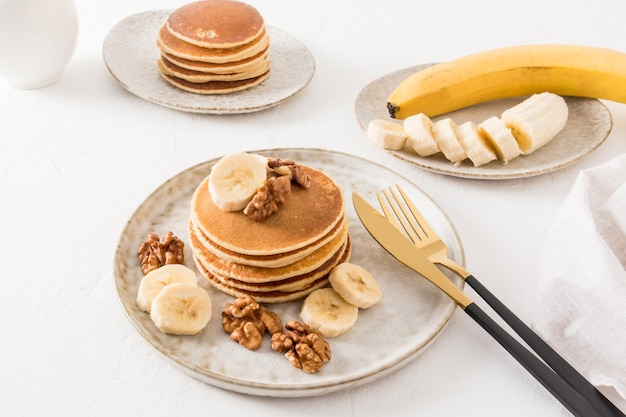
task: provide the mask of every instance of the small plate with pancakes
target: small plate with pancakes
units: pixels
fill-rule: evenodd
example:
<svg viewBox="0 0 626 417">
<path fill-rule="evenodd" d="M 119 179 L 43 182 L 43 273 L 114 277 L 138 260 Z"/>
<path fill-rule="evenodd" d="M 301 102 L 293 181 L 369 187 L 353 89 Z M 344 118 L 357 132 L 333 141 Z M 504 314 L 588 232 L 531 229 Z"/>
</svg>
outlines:
<svg viewBox="0 0 626 417">
<path fill-rule="evenodd" d="M 264 25 L 263 36 L 258 36 L 248 45 L 229 47 L 223 50 L 215 49 L 217 55 L 209 58 L 212 62 L 204 62 L 194 59 L 198 50 L 211 50 L 186 43 L 184 52 L 176 49 L 181 45 L 180 39 L 164 34 L 162 28 L 173 10 L 151 10 L 131 15 L 117 23 L 108 33 L 103 44 L 103 59 L 109 71 L 122 87 L 145 100 L 170 108 L 188 112 L 212 114 L 229 114 L 248 113 L 263 110 L 277 105 L 296 95 L 310 83 L 315 71 L 315 61 L 310 51 L 297 39 L 275 27 Z M 243 48 L 256 53 L 248 57 L 242 54 L 236 69 L 231 65 L 233 57 L 241 53 Z M 233 80 L 234 74 L 246 71 L 250 76 L 243 80 Z M 205 92 L 198 88 L 196 82 L 204 82 Z M 179 51 L 178 55 L 162 53 L 162 49 L 174 52 Z M 218 94 L 207 94 L 207 85 L 214 91 Z M 220 55 L 225 51 L 233 55 L 228 57 Z M 266 46 L 269 39 L 269 52 Z"/>
<path fill-rule="evenodd" d="M 461 264 L 465 263 L 463 248 L 455 228 L 440 207 L 416 185 L 388 168 L 352 155 L 325 150 L 293 148 L 250 151 L 267 157 L 289 159 L 322 172 L 334 181 L 343 195 L 343 212 L 349 231 L 351 246 L 350 262 L 362 266 L 374 276 L 381 287 L 383 294 L 379 302 L 370 308 L 361 310 L 354 326 L 340 337 L 328 338 L 333 358 L 314 374 L 308 374 L 292 366 L 286 358 L 271 349 L 270 335 L 266 334 L 259 350 L 251 351 L 231 340 L 221 325 L 221 313 L 227 303 L 232 303 L 235 298 L 210 283 L 197 268 L 191 247 L 194 233 L 188 233 L 194 193 L 207 177 L 218 159 L 204 162 L 183 171 L 159 186 L 133 213 L 122 233 L 115 256 L 114 276 L 117 293 L 123 309 L 136 331 L 165 358 L 189 375 L 208 384 L 244 394 L 280 397 L 299 397 L 321 395 L 369 383 L 404 366 L 427 349 L 445 328 L 455 309 L 455 304 L 438 289 L 408 268 L 400 264 L 374 240 L 360 222 L 351 201 L 353 190 L 376 205 L 376 192 L 392 184 L 400 184 L 449 246 L 451 256 Z M 150 233 L 163 234 L 171 231 L 185 243 L 185 265 L 196 271 L 199 284 L 210 294 L 212 301 L 212 317 L 206 328 L 196 336 L 176 336 L 164 334 L 156 328 L 149 315 L 138 308 L 135 301 L 139 284 L 143 276 L 136 251 Z M 290 320 L 300 320 L 301 298 L 290 301 L 264 304 L 271 310 L 276 312 L 284 323 Z M 443 271 L 460 289 L 464 282 L 449 272 Z"/>
<path fill-rule="evenodd" d="M 492 180 L 511 179 L 529 177 L 556 171 L 578 162 L 602 144 L 612 130 L 613 123 L 610 111 L 600 100 L 580 97 L 564 97 L 569 109 L 569 116 L 565 126 L 550 143 L 530 154 L 517 157 L 505 164 L 497 160 L 481 166 L 475 166 L 467 159 L 456 167 L 440 153 L 423 158 L 410 150 L 386 151 L 395 157 L 425 170 L 440 174 L 464 178 Z M 359 93 L 355 101 L 355 110 L 358 122 L 364 133 L 363 138 L 368 141 L 365 133 L 371 120 L 378 119 L 394 121 L 389 115 L 385 101 L 400 82 L 415 72 L 434 64 L 422 64 L 394 71 L 376 79 L 365 86 Z M 449 117 L 458 125 L 467 121 L 480 123 L 493 116 L 500 116 L 503 111 L 521 102 L 524 98 L 514 97 L 486 102 L 457 110 L 437 117 L 433 117 L 433 121 Z M 402 121 L 394 120 L 401 125 Z"/>
</svg>

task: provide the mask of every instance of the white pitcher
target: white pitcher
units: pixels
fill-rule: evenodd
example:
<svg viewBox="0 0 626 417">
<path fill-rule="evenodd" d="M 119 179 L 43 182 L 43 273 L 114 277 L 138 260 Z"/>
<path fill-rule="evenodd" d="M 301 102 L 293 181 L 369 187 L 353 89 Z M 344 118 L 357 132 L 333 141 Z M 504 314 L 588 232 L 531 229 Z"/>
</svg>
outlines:
<svg viewBox="0 0 626 417">
<path fill-rule="evenodd" d="M 78 19 L 74 0 L 0 0 L 0 79 L 17 88 L 25 89 L 45 87 L 58 81 L 61 77 L 63 70 L 73 55 L 78 34 Z"/>
</svg>

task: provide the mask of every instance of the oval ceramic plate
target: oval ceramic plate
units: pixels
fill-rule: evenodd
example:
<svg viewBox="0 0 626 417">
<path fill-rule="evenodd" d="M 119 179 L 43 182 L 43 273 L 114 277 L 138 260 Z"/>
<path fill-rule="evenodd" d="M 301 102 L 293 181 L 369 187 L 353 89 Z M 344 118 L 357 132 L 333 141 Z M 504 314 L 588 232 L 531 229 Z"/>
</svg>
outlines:
<svg viewBox="0 0 626 417">
<path fill-rule="evenodd" d="M 171 230 L 185 242 L 185 263 L 195 270 L 187 242 L 186 227 L 190 211 L 190 199 L 196 187 L 209 173 L 216 160 L 205 162 L 181 172 L 156 189 L 140 206 L 130 219 L 121 236 L 115 259 L 115 285 L 124 311 L 140 335 L 168 360 L 193 377 L 212 385 L 241 393 L 281 397 L 314 396 L 364 384 L 391 372 L 417 356 L 430 345 L 445 327 L 456 308 L 454 303 L 425 279 L 402 265 L 376 243 L 359 221 L 351 202 L 352 191 L 356 191 L 372 204 L 376 203 L 375 192 L 397 183 L 403 187 L 449 246 L 453 258 L 464 265 L 463 249 L 454 227 L 439 207 L 415 185 L 387 168 L 347 154 L 311 149 L 278 149 L 254 152 L 270 156 L 291 159 L 323 171 L 332 177 L 341 187 L 346 200 L 346 211 L 350 224 L 349 228 L 353 241 L 352 262 L 362 265 L 376 277 L 383 291 L 383 297 L 375 306 L 361 311 L 355 326 L 342 336 L 329 339 L 333 357 L 318 373 L 311 375 L 296 369 L 282 355 L 272 351 L 268 334 L 259 350 L 249 351 L 231 340 L 221 327 L 221 311 L 233 298 L 214 289 L 199 275 L 200 284 L 210 293 L 213 301 L 212 319 L 201 334 L 194 336 L 172 336 L 161 333 L 153 324 L 148 314 L 141 311 L 135 306 L 135 298 L 142 275 L 137 257 L 137 249 L 151 231 L 161 236 Z M 298 320 L 301 301 L 269 305 L 284 321 Z M 453 275 L 448 275 L 458 287 L 463 287 L 462 280 Z"/>
<path fill-rule="evenodd" d="M 555 171 L 576 163 L 602 144 L 612 130 L 612 117 L 607 107 L 597 99 L 573 97 L 565 97 L 569 110 L 569 116 L 566 126 L 550 143 L 529 155 L 523 155 L 512 160 L 506 165 L 497 160 L 475 168 L 468 159 L 459 166 L 454 166 L 441 154 L 425 157 L 404 150 L 388 152 L 394 156 L 429 171 L 458 177 L 482 179 L 509 179 L 533 176 Z M 386 100 L 398 84 L 411 74 L 433 64 L 424 64 L 396 71 L 375 80 L 363 88 L 357 97 L 355 104 L 356 115 L 361 128 L 365 131 L 370 121 L 374 119 L 384 119 L 391 120 L 386 107 Z M 499 116 L 504 110 L 521 102 L 523 98 L 509 98 L 476 105 L 433 118 L 433 120 L 450 117 L 458 124 L 468 121 L 479 123 L 492 116 Z"/>
<path fill-rule="evenodd" d="M 156 44 L 159 29 L 171 11 L 166 9 L 144 12 L 129 16 L 115 25 L 106 36 L 103 45 L 103 55 L 104 61 L 111 74 L 125 89 L 142 98 L 163 106 L 183 111 L 199 113 L 225 114 L 246 113 L 262 110 L 279 104 L 295 95 L 309 84 L 315 71 L 315 61 L 309 50 L 300 42 L 288 34 L 273 27 L 267 26 L 270 39 L 271 76 L 259 85 L 242 91 L 229 94 L 215 95 L 194 94 L 175 87 L 163 80 L 159 74 L 156 65 L 160 52 Z"/>
</svg>

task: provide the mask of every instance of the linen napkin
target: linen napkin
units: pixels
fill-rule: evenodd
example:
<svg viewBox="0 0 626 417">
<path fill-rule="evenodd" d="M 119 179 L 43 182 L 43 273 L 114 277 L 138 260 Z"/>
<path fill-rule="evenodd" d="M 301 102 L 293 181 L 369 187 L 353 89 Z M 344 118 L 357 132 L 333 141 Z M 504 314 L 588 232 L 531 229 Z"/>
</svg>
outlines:
<svg viewBox="0 0 626 417">
<path fill-rule="evenodd" d="M 548 233 L 539 261 L 538 297 L 533 326 L 540 335 L 594 385 L 613 387 L 622 398 L 626 397 L 626 153 L 600 166 L 581 171 Z"/>
</svg>

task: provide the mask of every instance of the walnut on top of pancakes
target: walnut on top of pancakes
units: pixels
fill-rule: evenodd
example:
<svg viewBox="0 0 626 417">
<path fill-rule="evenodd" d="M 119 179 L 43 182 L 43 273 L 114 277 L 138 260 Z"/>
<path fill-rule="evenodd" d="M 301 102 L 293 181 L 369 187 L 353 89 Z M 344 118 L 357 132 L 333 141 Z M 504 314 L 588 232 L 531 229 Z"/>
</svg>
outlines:
<svg viewBox="0 0 626 417">
<path fill-rule="evenodd" d="M 270 41 L 263 18 L 255 8 L 245 3 L 235 0 L 202 0 L 187 4 L 173 11 L 158 32 L 157 45 L 161 51 L 157 64 L 158 72 L 164 80 L 178 88 L 198 94 L 226 94 L 247 89 L 257 85 L 270 76 L 270 62 L 269 55 Z"/>
</svg>

